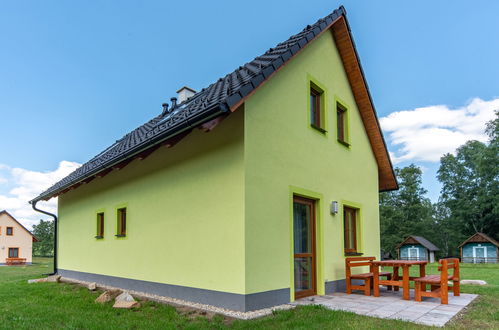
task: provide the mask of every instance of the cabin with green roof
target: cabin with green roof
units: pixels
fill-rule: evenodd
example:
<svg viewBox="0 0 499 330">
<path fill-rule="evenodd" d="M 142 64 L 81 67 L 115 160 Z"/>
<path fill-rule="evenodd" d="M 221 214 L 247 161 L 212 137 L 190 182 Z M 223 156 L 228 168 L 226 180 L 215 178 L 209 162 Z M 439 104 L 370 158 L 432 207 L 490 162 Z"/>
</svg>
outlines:
<svg viewBox="0 0 499 330">
<path fill-rule="evenodd" d="M 35 208 L 39 201 L 58 196 L 57 273 L 64 277 L 159 295 L 241 311 L 249 311 L 287 303 L 295 299 L 344 289 L 345 257 L 363 255 L 380 257 L 379 192 L 397 189 L 397 183 L 344 10 L 340 8 L 200 91 L 186 88 L 179 89 L 179 99 L 168 105 L 153 119 L 131 132 L 31 201 Z"/>
</svg>

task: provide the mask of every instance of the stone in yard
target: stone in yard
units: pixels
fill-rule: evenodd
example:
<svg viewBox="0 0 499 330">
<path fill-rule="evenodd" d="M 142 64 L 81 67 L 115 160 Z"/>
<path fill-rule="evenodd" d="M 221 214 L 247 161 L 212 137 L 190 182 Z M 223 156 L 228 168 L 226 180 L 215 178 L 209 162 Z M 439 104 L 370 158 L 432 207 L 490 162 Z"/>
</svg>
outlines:
<svg viewBox="0 0 499 330">
<path fill-rule="evenodd" d="M 95 291 L 97 288 L 96 283 L 94 282 L 90 283 L 89 283 L 87 287 L 90 291 Z"/>
<path fill-rule="evenodd" d="M 42 282 L 46 282 L 47 280 L 47 278 L 41 278 L 39 279 L 34 279 L 28 280 L 28 282 L 29 284 Z"/>
<path fill-rule="evenodd" d="M 61 275 L 50 275 L 52 276 L 48 276 L 46 280 L 48 281 L 46 282 L 56 282 L 56 283 L 60 282 Z"/>
<path fill-rule="evenodd" d="M 113 304 L 113 308 L 123 308 L 125 309 L 136 308 L 140 307 L 140 303 L 136 301 L 116 301 L 114 305 Z"/>
<path fill-rule="evenodd" d="M 115 298 L 116 302 L 123 301 L 132 302 L 136 301 L 135 300 L 131 294 L 130 296 L 130 293 L 126 291 L 125 291 L 119 295 Z"/>
<path fill-rule="evenodd" d="M 115 303 L 112 308 L 126 308 L 126 309 L 139 307 L 141 305 L 137 302 L 136 302 L 132 295 L 126 291 L 125 291 L 119 295 L 115 298 Z"/>
<path fill-rule="evenodd" d="M 105 291 L 94 301 L 97 303 L 104 303 L 112 301 L 120 292 L 118 291 Z"/>
<path fill-rule="evenodd" d="M 486 281 L 480 280 L 461 280 L 460 283 L 463 284 L 481 285 L 486 285 L 487 283 Z"/>
</svg>

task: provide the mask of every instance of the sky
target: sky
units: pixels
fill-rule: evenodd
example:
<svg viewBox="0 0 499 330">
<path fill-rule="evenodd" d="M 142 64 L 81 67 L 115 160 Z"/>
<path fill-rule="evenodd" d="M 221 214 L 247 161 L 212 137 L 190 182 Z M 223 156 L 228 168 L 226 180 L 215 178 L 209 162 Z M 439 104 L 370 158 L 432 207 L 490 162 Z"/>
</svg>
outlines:
<svg viewBox="0 0 499 330">
<path fill-rule="evenodd" d="M 471 139 L 487 141 L 482 128 L 499 106 L 499 44 L 496 39 L 499 34 L 499 2 L 495 1 L 328 1 L 197 1 L 181 2 L 159 1 L 105 1 L 85 2 L 49 1 L 0 1 L 0 193 L 0 210 L 6 209 L 28 227 L 45 217 L 32 211 L 26 202 L 136 127 L 160 113 L 162 103 L 174 96 L 177 89 L 185 85 L 199 90 L 326 15 L 343 3 L 394 165 L 400 167 L 415 163 L 423 169 L 423 183 L 433 201 L 438 199 L 440 186 L 435 178 L 441 156 Z M 43 205 L 48 210 L 56 211 L 56 198 Z"/>
</svg>

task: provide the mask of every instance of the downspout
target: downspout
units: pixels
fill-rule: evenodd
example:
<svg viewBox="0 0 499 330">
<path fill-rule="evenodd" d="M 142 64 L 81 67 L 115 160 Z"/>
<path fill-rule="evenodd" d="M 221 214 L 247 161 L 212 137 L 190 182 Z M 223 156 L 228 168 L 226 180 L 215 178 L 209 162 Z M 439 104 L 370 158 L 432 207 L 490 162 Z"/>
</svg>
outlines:
<svg viewBox="0 0 499 330">
<path fill-rule="evenodd" d="M 32 208 L 36 211 L 52 217 L 54 220 L 54 253 L 53 268 L 53 272 L 46 275 L 52 275 L 57 274 L 58 270 L 57 265 L 57 251 L 58 223 L 58 219 L 56 215 L 42 210 L 37 208 L 36 205 L 38 201 L 39 200 L 34 200 L 36 201 L 32 201 L 28 202 L 32 205 Z"/>
</svg>

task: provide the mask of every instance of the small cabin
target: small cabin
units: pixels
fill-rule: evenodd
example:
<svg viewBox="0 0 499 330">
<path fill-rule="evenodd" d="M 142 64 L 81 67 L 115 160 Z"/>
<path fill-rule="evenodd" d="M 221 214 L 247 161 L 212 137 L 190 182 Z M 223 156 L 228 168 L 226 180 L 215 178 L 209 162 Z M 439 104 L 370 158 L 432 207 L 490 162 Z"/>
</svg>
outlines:
<svg viewBox="0 0 499 330">
<path fill-rule="evenodd" d="M 424 261 L 435 262 L 435 252 L 440 250 L 435 245 L 423 237 L 419 236 L 412 236 L 412 235 L 408 237 L 397 246 L 398 255 L 400 260 L 411 260 Z"/>
<path fill-rule="evenodd" d="M 483 233 L 475 233 L 460 245 L 461 262 L 466 263 L 497 263 L 499 258 L 499 243 L 495 240 Z"/>
</svg>

